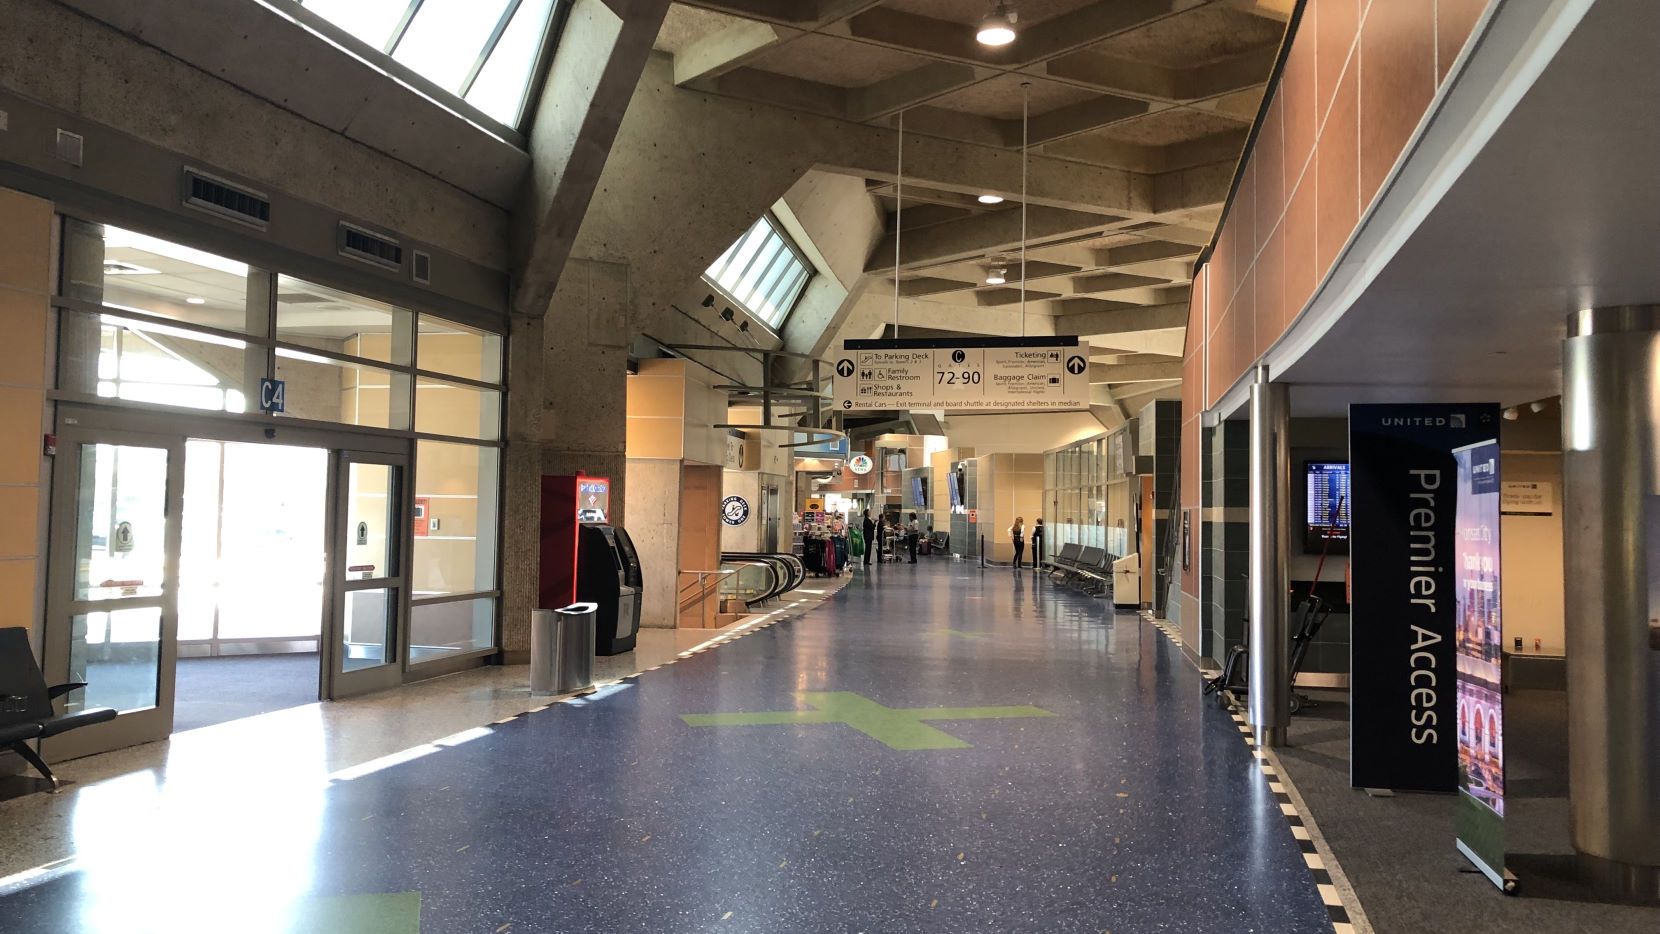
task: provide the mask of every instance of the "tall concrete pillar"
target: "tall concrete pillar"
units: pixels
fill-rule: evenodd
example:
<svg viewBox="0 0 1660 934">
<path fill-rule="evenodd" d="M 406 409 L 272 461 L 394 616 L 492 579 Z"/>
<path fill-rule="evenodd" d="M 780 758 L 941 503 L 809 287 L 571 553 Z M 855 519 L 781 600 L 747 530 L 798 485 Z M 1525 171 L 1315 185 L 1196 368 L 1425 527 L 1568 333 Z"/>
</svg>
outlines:
<svg viewBox="0 0 1660 934">
<path fill-rule="evenodd" d="M 1587 309 L 1569 317 L 1563 357 L 1564 531 L 1571 818 L 1573 843 L 1590 877 L 1612 895 L 1660 901 L 1660 589 L 1660 438 L 1660 305 Z"/>
<path fill-rule="evenodd" d="M 1289 406 L 1287 386 L 1270 383 L 1268 367 L 1258 366 L 1250 391 L 1249 414 L 1250 505 L 1249 598 L 1249 719 L 1260 747 L 1284 746 L 1289 719 L 1289 645 L 1288 566 L 1290 487 L 1289 462 Z"/>
</svg>

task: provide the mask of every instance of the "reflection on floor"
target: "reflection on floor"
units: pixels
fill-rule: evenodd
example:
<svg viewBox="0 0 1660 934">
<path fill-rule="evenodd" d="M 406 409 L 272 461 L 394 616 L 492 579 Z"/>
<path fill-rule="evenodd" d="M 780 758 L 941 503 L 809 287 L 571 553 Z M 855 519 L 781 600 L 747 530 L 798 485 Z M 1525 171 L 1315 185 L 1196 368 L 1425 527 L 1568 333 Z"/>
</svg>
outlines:
<svg viewBox="0 0 1660 934">
<path fill-rule="evenodd" d="M 174 731 L 179 732 L 314 702 L 318 696 L 319 660 L 316 653 L 181 658 L 177 662 Z"/>
<path fill-rule="evenodd" d="M 1440 932 L 1463 934 L 1505 934 L 1516 931 L 1593 931 L 1599 934 L 1649 934 L 1660 929 L 1660 909 L 1588 903 L 1589 894 L 1575 881 L 1568 814 L 1566 693 L 1562 691 L 1511 690 L 1505 698 L 1507 867 L 1518 876 L 1518 897 L 1505 897 L 1454 848 L 1455 795 L 1411 794 L 1374 798 L 1349 786 L 1349 711 L 1347 691 L 1309 691 L 1319 705 L 1292 719 L 1289 747 L 1279 757 L 1346 873 L 1377 934 Z"/>
<path fill-rule="evenodd" d="M 165 774 L 135 774 L 87 788 L 63 811 L 29 813 L 33 799 L 0 805 L 0 827 L 26 827 L 38 816 L 73 846 L 74 861 L 0 886 L 0 913 L 10 930 L 316 932 L 914 931 L 1325 932 L 1333 929 L 1289 826 L 1230 718 L 1202 701 L 1178 649 L 1149 624 L 1027 574 L 940 561 L 863 570 L 819 609 L 581 698 L 516 717 L 466 689 L 449 706 L 495 707 L 499 716 L 321 781 L 316 767 L 325 733 L 300 730 L 284 756 L 248 750 L 241 783 L 187 761 L 244 754 L 201 740 L 233 723 L 177 737 Z M 314 716 L 328 705 L 295 708 L 254 720 Z M 380 712 L 387 730 L 399 728 L 395 698 Z"/>
</svg>

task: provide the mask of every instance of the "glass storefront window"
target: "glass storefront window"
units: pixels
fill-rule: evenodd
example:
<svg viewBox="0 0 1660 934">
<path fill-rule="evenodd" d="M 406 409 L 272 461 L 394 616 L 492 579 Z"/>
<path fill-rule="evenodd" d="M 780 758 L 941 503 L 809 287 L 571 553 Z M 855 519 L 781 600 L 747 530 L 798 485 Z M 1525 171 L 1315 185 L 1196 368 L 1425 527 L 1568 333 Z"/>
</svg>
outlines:
<svg viewBox="0 0 1660 934">
<path fill-rule="evenodd" d="M 242 340 L 107 315 L 66 312 L 60 317 L 58 388 L 110 399 L 229 412 L 245 412 L 251 387 L 263 373 L 263 357 Z"/>
<path fill-rule="evenodd" d="M 408 405 L 410 377 L 407 373 L 361 364 L 355 364 L 279 348 L 276 352 L 275 378 L 286 382 L 286 416 L 387 429 L 405 429 L 409 427 Z"/>
<path fill-rule="evenodd" d="M 416 511 L 412 574 L 412 598 L 418 601 L 423 597 L 494 590 L 495 585 L 499 450 L 483 446 L 421 440 L 416 445 L 415 492 Z"/>
<path fill-rule="evenodd" d="M 276 326 L 275 338 L 279 341 L 388 364 L 407 365 L 410 361 L 409 332 L 413 315 L 407 310 L 287 276 L 278 276 L 277 281 Z"/>
<path fill-rule="evenodd" d="M 417 377 L 416 430 L 423 433 L 490 440 L 500 437 L 500 392 L 422 377 Z"/>
<path fill-rule="evenodd" d="M 474 599 L 414 605 L 411 611 L 410 664 L 432 661 L 459 654 L 494 647 L 495 600 L 489 596 Z"/>
<path fill-rule="evenodd" d="M 498 383 L 501 377 L 502 339 L 500 335 L 476 330 L 428 315 L 421 315 L 417 338 L 417 366 L 421 370 L 483 382 Z"/>
<path fill-rule="evenodd" d="M 249 299 L 264 294 L 265 279 L 246 264 L 200 250 L 112 226 L 99 227 L 76 222 L 68 232 L 66 249 L 77 254 L 64 283 L 65 295 L 118 310 L 126 310 L 197 325 L 246 334 L 264 333 L 263 303 Z"/>
</svg>

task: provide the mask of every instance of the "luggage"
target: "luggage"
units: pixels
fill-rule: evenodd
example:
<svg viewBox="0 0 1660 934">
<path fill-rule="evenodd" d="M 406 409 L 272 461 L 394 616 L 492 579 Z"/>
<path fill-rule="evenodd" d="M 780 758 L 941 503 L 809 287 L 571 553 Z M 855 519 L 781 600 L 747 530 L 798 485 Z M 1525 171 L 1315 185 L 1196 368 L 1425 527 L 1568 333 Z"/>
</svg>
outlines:
<svg viewBox="0 0 1660 934">
<path fill-rule="evenodd" d="M 918 544 L 918 550 L 921 555 L 931 555 L 932 551 L 932 542 L 930 537 L 920 537 Z"/>
</svg>

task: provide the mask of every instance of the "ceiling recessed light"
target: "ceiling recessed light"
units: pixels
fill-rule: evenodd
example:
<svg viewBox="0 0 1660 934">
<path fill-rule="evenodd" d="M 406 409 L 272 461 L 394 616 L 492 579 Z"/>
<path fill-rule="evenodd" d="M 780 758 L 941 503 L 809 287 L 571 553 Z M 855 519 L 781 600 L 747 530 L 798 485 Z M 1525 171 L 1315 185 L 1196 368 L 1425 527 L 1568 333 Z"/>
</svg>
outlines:
<svg viewBox="0 0 1660 934">
<path fill-rule="evenodd" d="M 979 195 L 977 199 L 979 203 L 983 204 L 992 205 L 1002 203 L 1005 199 L 999 195 L 987 193 Z"/>
<path fill-rule="evenodd" d="M 206 299 L 199 297 L 190 297 L 186 299 L 187 304 L 198 305 L 202 305 L 206 303 Z"/>
<path fill-rule="evenodd" d="M 1017 21 L 1017 14 L 1010 4 L 999 0 L 981 23 L 976 38 L 982 44 L 990 46 L 1002 46 L 1010 43 L 1017 37 L 1013 26 Z"/>
</svg>

